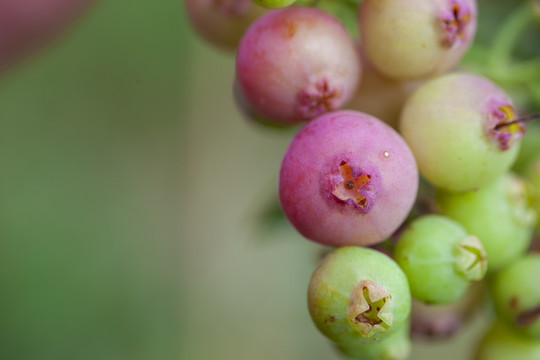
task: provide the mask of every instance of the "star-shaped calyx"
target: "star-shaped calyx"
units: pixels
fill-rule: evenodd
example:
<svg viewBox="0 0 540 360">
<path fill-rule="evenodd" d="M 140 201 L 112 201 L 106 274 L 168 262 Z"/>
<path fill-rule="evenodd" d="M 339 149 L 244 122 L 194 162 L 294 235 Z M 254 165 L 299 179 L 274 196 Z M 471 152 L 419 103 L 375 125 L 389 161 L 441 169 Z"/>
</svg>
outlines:
<svg viewBox="0 0 540 360">
<path fill-rule="evenodd" d="M 298 96 L 298 110 L 301 116 L 306 119 L 309 119 L 337 109 L 341 105 L 342 91 L 341 87 L 333 86 L 327 78 L 325 77 L 311 83 L 301 90 Z"/>
<path fill-rule="evenodd" d="M 339 168 L 339 173 L 342 179 L 342 180 L 335 185 L 331 193 L 338 199 L 345 202 L 352 201 L 358 208 L 365 208 L 367 205 L 367 197 L 360 191 L 369 183 L 371 176 L 367 174 L 361 174 L 354 178 L 351 169 L 347 162 L 341 161 Z"/>
<path fill-rule="evenodd" d="M 449 3 L 448 8 L 441 12 L 440 19 L 443 30 L 442 45 L 447 48 L 451 48 L 458 39 L 465 43 L 468 35 L 466 30 L 470 23 L 472 18 L 471 12 L 466 3 L 461 0 L 451 0 Z"/>
<path fill-rule="evenodd" d="M 487 133 L 489 137 L 497 142 L 500 150 L 507 150 L 525 134 L 526 128 L 524 123 L 513 121 L 517 118 L 513 106 L 506 102 L 497 100 L 493 100 L 488 107 Z"/>
<path fill-rule="evenodd" d="M 368 338 L 377 333 L 386 332 L 391 329 L 393 320 L 391 309 L 392 298 L 390 293 L 382 286 L 370 280 L 362 280 L 354 288 L 350 296 L 347 315 L 349 320 L 357 329 L 363 337 Z"/>
<path fill-rule="evenodd" d="M 467 236 L 456 245 L 455 250 L 456 261 L 454 265 L 456 272 L 469 281 L 478 281 L 483 278 L 487 270 L 487 256 L 483 247 L 479 239 L 474 236 Z"/>
</svg>

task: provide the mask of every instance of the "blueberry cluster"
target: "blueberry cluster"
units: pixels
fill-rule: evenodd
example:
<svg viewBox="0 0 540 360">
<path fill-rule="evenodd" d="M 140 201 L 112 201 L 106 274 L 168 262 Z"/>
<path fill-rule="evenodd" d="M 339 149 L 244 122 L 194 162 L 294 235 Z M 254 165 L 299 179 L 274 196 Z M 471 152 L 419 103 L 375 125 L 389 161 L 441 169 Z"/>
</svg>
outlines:
<svg viewBox="0 0 540 360">
<path fill-rule="evenodd" d="M 534 274 L 540 274 L 540 255 L 529 252 L 540 208 L 540 149 L 522 167 L 521 177 L 509 171 L 517 159 L 526 125 L 509 96 L 491 80 L 476 74 L 453 71 L 468 50 L 476 32 L 478 10 L 476 0 L 336 0 L 331 7 L 325 1 L 186 0 L 187 8 L 194 27 L 209 41 L 219 46 L 236 48 L 235 98 L 245 115 L 256 122 L 280 127 L 305 123 L 292 140 L 284 156 L 279 175 L 279 198 L 284 214 L 300 234 L 310 240 L 334 248 L 313 272 L 308 293 L 308 309 L 316 326 L 344 356 L 357 359 L 408 359 L 410 351 L 410 332 L 446 337 L 466 318 L 482 296 L 477 284 L 487 275 L 491 298 L 500 319 L 478 349 L 478 359 L 500 359 L 502 353 L 520 352 L 520 359 L 540 359 L 540 283 Z M 343 16 L 344 9 L 352 10 L 360 39 L 355 39 L 341 19 L 324 10 L 330 9 Z"/>
</svg>

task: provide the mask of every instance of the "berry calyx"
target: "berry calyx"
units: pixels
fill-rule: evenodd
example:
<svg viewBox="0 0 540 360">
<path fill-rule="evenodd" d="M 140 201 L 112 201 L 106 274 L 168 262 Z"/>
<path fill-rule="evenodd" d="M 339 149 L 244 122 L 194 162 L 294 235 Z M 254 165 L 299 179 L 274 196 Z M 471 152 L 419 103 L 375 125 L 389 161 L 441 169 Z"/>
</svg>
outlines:
<svg viewBox="0 0 540 360">
<path fill-rule="evenodd" d="M 383 286 L 368 280 L 363 280 L 354 288 L 351 294 L 348 310 L 348 318 L 358 329 L 358 330 L 363 337 L 370 337 L 377 333 L 388 331 L 392 326 L 391 299 L 391 295 Z"/>
<path fill-rule="evenodd" d="M 305 87 L 299 94 L 298 112 L 307 120 L 331 111 L 339 109 L 340 104 L 340 98 L 342 94 L 342 88 L 339 86 L 332 86 L 327 78 L 322 78 L 322 79 Z"/>
<path fill-rule="evenodd" d="M 339 168 L 339 172 L 342 180 L 334 186 L 332 193 L 336 198 L 342 201 L 352 201 L 357 206 L 362 209 L 366 208 L 367 202 L 367 197 L 360 191 L 367 185 L 371 178 L 371 175 L 363 174 L 357 177 L 353 177 L 350 166 L 345 161 L 341 161 Z"/>
<path fill-rule="evenodd" d="M 488 106 L 488 115 L 489 119 L 486 123 L 488 126 L 487 136 L 497 142 L 498 146 L 501 151 L 508 150 L 513 144 L 521 139 L 525 133 L 526 129 L 524 124 L 520 121 L 516 121 L 516 114 L 512 105 L 507 102 L 498 100 L 493 100 Z"/>
<path fill-rule="evenodd" d="M 487 256 L 481 243 L 477 237 L 473 236 L 468 236 L 455 246 L 456 255 L 456 261 L 455 266 L 456 272 L 463 276 L 466 280 L 473 281 L 478 281 L 483 278 L 487 270 Z"/>
<path fill-rule="evenodd" d="M 450 48 L 458 41 L 466 41 L 468 35 L 466 30 L 470 23 L 472 17 L 470 8 L 468 7 L 466 3 L 460 0 L 452 0 L 450 3 L 450 9 L 443 11 L 440 18 L 444 31 L 442 42 L 443 47 Z"/>
</svg>

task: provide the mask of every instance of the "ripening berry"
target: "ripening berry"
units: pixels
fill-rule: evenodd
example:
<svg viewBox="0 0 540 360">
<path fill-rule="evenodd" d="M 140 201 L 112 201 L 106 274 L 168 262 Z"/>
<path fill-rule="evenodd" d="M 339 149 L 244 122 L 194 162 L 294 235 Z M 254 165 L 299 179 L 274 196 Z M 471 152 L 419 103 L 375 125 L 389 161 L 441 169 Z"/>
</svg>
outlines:
<svg viewBox="0 0 540 360">
<path fill-rule="evenodd" d="M 525 125 L 520 122 L 509 125 L 504 125 L 518 118 L 516 112 L 508 96 L 498 87 L 490 81 L 480 76 L 458 73 L 451 73 L 429 81 L 423 84 L 406 102 L 401 115 L 400 124 L 401 133 L 411 148 L 417 161 L 421 175 L 437 187 L 452 191 L 459 192 L 474 190 L 491 181 L 509 170 L 515 160 L 519 150 L 519 142 L 525 131 Z"/>
<path fill-rule="evenodd" d="M 538 278 L 540 274 L 540 254 L 529 254 L 518 259 L 506 267 L 496 274 L 491 284 L 491 292 L 493 301 L 498 315 L 504 322 L 522 335 L 532 338 L 540 342 L 540 282 Z"/>
<path fill-rule="evenodd" d="M 376 343 L 388 339 L 401 328 L 408 325 L 408 317 L 410 312 L 411 300 L 406 277 L 396 263 L 387 256 L 375 250 L 359 247 L 342 247 L 333 251 L 324 258 L 313 274 L 310 283 L 308 293 L 308 303 L 310 315 L 320 331 L 339 346 L 353 351 L 354 347 Z"/>
<path fill-rule="evenodd" d="M 477 9 L 476 0 L 364 0 L 361 5 L 359 13 L 359 24 L 363 47 L 368 58 L 380 72 L 394 79 L 415 79 L 438 75 L 452 68 L 458 63 L 469 47 L 475 34 Z"/>
<path fill-rule="evenodd" d="M 418 187 L 418 174 L 414 158 L 407 145 L 396 131 L 381 121 L 366 114 L 352 111 L 339 111 L 324 115 L 312 121 L 299 131 L 293 139 L 282 161 L 279 186 L 280 202 L 286 216 L 301 234 L 313 241 L 332 246 L 357 245 L 371 245 L 382 241 L 393 233 L 405 219 L 413 205 Z"/>
<path fill-rule="evenodd" d="M 354 42 L 342 24 L 330 14 L 315 8 L 295 6 L 283 9 L 273 10 L 261 17 L 248 29 L 240 44 L 236 60 L 236 73 L 239 84 L 247 102 L 261 115 L 278 123 L 288 124 L 306 121 L 327 112 L 339 109 L 354 95 L 361 76 L 361 62 Z"/>
<path fill-rule="evenodd" d="M 265 12 L 265 9 L 255 4 L 250 0 L 185 0 L 187 14 L 190 21 L 193 26 L 202 37 L 210 43 L 216 46 L 228 49 L 235 49 L 245 31 L 254 20 Z"/>
</svg>

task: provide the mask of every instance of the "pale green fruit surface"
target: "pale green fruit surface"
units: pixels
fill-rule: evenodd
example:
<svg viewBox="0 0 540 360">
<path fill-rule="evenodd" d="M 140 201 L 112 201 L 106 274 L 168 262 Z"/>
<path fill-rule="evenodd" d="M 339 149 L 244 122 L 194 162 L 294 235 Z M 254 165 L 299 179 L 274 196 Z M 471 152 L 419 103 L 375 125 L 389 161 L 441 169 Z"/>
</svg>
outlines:
<svg viewBox="0 0 540 360">
<path fill-rule="evenodd" d="M 479 346 L 475 360 L 536 360 L 540 359 L 540 341 L 533 340 L 520 336 L 499 322 L 496 322 L 483 339 Z"/>
<path fill-rule="evenodd" d="M 537 216 L 529 203 L 527 188 L 523 181 L 512 175 L 503 175 L 477 191 L 460 194 L 445 192 L 439 192 L 436 196 L 437 201 L 443 213 L 462 224 L 469 233 L 479 238 L 483 245 L 489 260 L 488 270 L 492 272 L 501 268 L 524 253 L 530 244 Z"/>
<path fill-rule="evenodd" d="M 308 293 L 308 303 L 310 315 L 318 328 L 324 335 L 341 346 L 359 346 L 363 344 L 371 344 L 381 341 L 397 331 L 400 327 L 407 326 L 409 316 L 411 308 L 411 300 L 409 288 L 406 276 L 396 263 L 389 257 L 375 250 L 361 247 L 342 247 L 333 251 L 324 258 L 313 274 L 310 283 Z M 369 291 L 364 288 L 366 299 L 370 299 L 369 311 L 363 312 L 355 308 L 355 304 L 364 299 L 355 292 L 364 284 L 369 287 Z M 379 324 L 371 327 L 363 319 L 363 315 L 377 321 L 371 322 Z M 376 300 L 377 292 L 384 295 L 384 300 Z"/>
<path fill-rule="evenodd" d="M 540 282 L 538 277 L 540 276 L 540 254 L 530 254 L 517 260 L 496 274 L 492 282 L 491 291 L 493 301 L 498 314 L 507 324 L 522 335 L 533 339 L 540 344 Z"/>
<path fill-rule="evenodd" d="M 415 155 L 421 175 L 437 187 L 457 192 L 475 190 L 509 170 L 515 160 L 519 150 L 519 141 L 511 143 L 508 149 L 501 150 L 495 138 L 487 135 L 486 129 L 492 102 L 499 101 L 511 104 L 510 100 L 504 92 L 489 80 L 478 76 L 459 73 L 451 73 L 425 83 L 408 99 L 401 114 L 400 131 Z"/>
<path fill-rule="evenodd" d="M 396 246 L 394 256 L 396 260 L 407 276 L 413 297 L 421 301 L 432 304 L 448 304 L 460 298 L 465 292 L 470 281 L 483 279 L 486 269 L 486 259 L 484 251 L 479 241 L 475 238 L 470 236 L 460 224 L 449 218 L 437 215 L 427 215 L 415 219 L 405 230 Z"/>
</svg>

